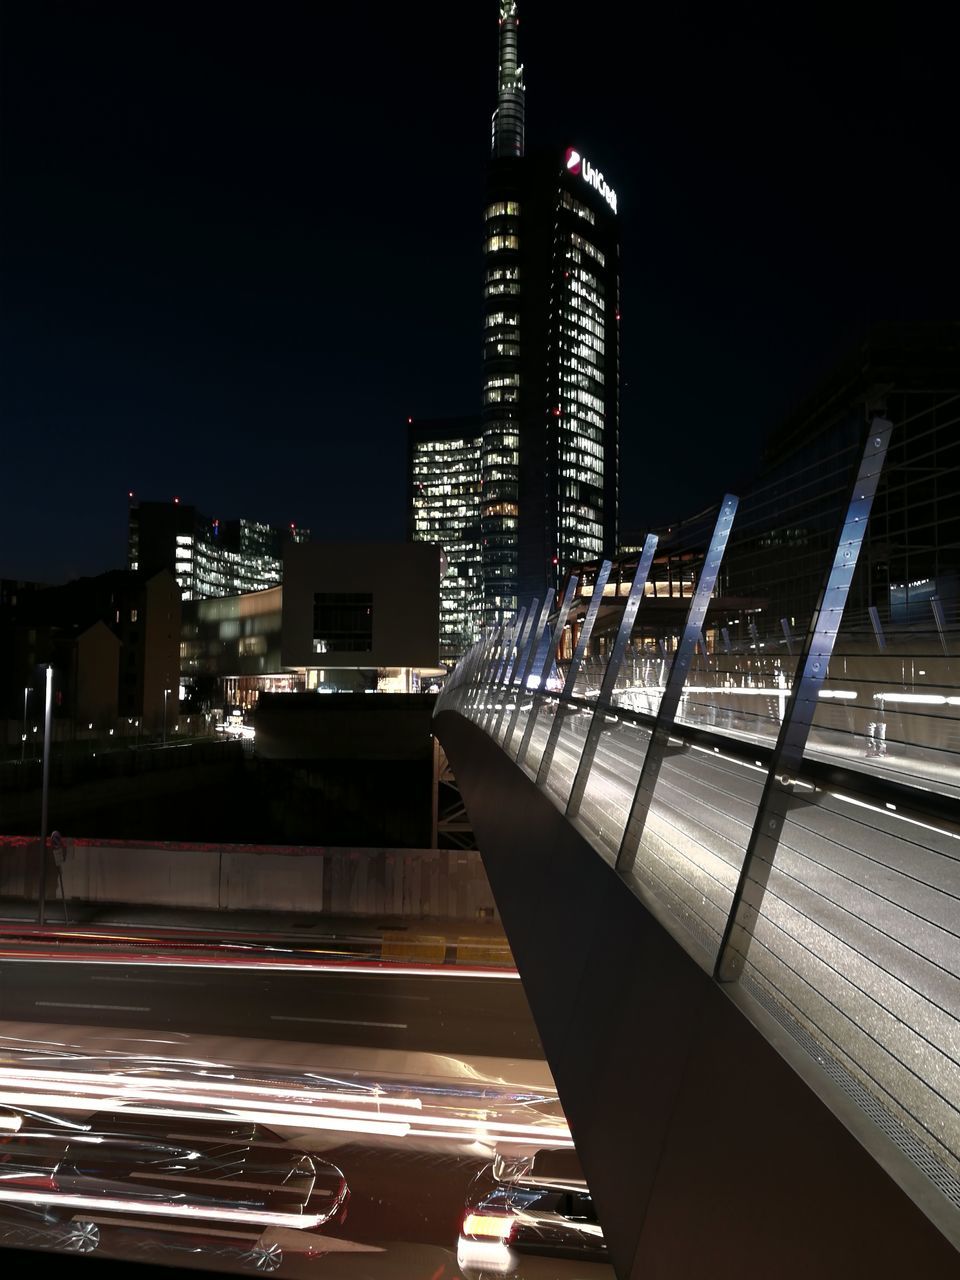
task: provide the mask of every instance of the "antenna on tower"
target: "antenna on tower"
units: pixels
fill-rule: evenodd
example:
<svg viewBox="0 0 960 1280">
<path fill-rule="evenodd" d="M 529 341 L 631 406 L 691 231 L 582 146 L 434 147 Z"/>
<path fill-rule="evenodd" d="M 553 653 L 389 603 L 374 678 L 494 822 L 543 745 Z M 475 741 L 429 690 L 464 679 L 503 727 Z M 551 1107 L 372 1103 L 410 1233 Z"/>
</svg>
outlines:
<svg viewBox="0 0 960 1280">
<path fill-rule="evenodd" d="M 518 61 L 518 18 L 516 0 L 500 0 L 499 39 L 499 69 L 497 105 L 492 117 L 492 156 L 497 157 L 521 157 L 524 153 L 524 139 L 525 87 L 523 83 L 523 67 Z"/>
</svg>

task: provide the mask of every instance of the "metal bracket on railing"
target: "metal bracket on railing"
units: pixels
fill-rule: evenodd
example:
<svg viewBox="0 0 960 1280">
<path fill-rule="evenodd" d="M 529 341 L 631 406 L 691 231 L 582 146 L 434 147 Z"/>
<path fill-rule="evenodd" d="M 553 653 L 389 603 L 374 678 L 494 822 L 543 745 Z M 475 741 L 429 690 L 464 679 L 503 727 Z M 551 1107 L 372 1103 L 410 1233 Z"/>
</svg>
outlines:
<svg viewBox="0 0 960 1280">
<path fill-rule="evenodd" d="M 604 721 L 639 607 L 644 597 L 644 592 L 658 541 L 657 535 L 651 533 L 647 535 L 624 609 L 614 646 L 608 661 L 566 809 L 567 817 L 572 818 L 578 814 L 600 738 Z"/>
<path fill-rule="evenodd" d="M 700 576 L 686 618 L 679 645 L 675 653 L 646 752 L 616 861 L 617 871 L 629 871 L 635 859 L 683 690 L 716 581 L 738 505 L 738 498 L 727 493 L 722 501 Z"/>
<path fill-rule="evenodd" d="M 874 419 L 870 427 L 832 562 L 827 571 L 823 590 L 811 621 L 750 836 L 718 956 L 714 975 L 721 982 L 735 981 L 743 972 L 783 827 L 794 792 L 794 783 L 802 766 L 805 747 L 845 607 L 891 435 L 893 425 L 885 419 Z"/>
</svg>

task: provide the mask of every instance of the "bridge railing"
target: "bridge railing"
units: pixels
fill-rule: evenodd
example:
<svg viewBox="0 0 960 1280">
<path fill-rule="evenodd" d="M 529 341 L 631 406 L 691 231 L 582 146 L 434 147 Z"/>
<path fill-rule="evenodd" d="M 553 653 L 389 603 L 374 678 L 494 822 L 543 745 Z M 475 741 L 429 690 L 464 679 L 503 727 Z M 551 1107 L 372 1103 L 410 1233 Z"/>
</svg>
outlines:
<svg viewBox="0 0 960 1280">
<path fill-rule="evenodd" d="M 437 713 L 454 710 L 480 726 L 540 787 L 684 947 L 774 1037 L 787 1032 L 811 1076 L 825 1076 L 856 1105 L 868 1133 L 906 1153 L 958 1225 L 960 1218 L 960 840 L 956 799 L 960 794 L 960 619 L 932 606 L 926 616 L 889 617 L 845 607 L 890 428 L 877 419 L 856 466 L 841 533 L 830 549 L 819 603 L 804 627 L 754 622 L 739 645 L 715 627 L 707 645 L 702 620 L 737 513 L 737 499 L 725 498 L 686 618 L 653 641 L 625 610 L 621 632 L 600 658 L 585 659 L 584 646 L 557 663 L 569 600 L 548 616 L 535 606 L 487 633 L 455 670 L 438 700 Z"/>
</svg>

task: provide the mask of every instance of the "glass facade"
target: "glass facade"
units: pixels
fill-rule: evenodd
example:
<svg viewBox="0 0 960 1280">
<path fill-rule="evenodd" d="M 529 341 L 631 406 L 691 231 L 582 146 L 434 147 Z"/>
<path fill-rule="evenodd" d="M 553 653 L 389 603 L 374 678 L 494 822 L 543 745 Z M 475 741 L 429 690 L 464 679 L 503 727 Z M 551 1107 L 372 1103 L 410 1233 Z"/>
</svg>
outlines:
<svg viewBox="0 0 960 1280">
<path fill-rule="evenodd" d="M 291 524 L 287 528 L 244 519 L 223 522 L 203 515 L 194 507 L 177 502 L 131 502 L 128 531 L 128 566 L 152 573 L 166 567 L 174 573 L 184 600 L 205 599 L 244 594 L 277 586 L 282 580 L 282 549 L 287 542 L 309 542 L 310 531 Z"/>
<path fill-rule="evenodd" d="M 616 218 L 608 204 L 576 173 L 570 174 L 553 151 L 493 161 L 483 222 L 483 254 L 481 515 L 484 621 L 491 623 L 515 612 L 519 599 L 558 585 L 570 564 L 613 552 L 616 546 L 619 388 L 619 254 Z"/>
<path fill-rule="evenodd" d="M 442 551 L 440 594 L 440 657 L 446 663 L 459 657 L 479 636 L 482 598 L 479 511 L 480 473 L 480 438 L 477 420 L 410 423 L 411 540 L 437 544 Z"/>
<path fill-rule="evenodd" d="M 481 519 L 483 591 L 485 610 L 502 616 L 517 609 L 518 577 L 519 458 L 521 417 L 520 404 L 523 348 L 521 314 L 523 288 L 520 261 L 520 203 L 514 199 L 490 201 L 484 212 L 484 244 L 485 276 L 483 334 L 483 430 L 481 454 Z"/>
</svg>

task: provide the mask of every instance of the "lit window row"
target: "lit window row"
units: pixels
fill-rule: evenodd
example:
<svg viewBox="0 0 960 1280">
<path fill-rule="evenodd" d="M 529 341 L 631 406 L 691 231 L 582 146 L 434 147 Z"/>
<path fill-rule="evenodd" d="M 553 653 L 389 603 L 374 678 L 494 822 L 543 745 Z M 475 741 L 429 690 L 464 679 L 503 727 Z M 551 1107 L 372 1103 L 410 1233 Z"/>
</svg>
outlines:
<svg viewBox="0 0 960 1280">
<path fill-rule="evenodd" d="M 601 339 L 605 339 L 605 325 L 596 321 L 585 313 L 572 306 L 564 309 L 564 319 L 567 324 L 577 326 Z"/>
<path fill-rule="evenodd" d="M 516 216 L 520 214 L 520 204 L 515 201 L 500 201 L 492 204 L 487 207 L 484 212 L 484 218 L 488 220 L 491 218 L 501 216 Z"/>
<path fill-rule="evenodd" d="M 594 288 L 601 288 L 601 283 L 595 275 L 582 265 L 583 261 L 582 256 L 576 249 L 567 248 L 564 255 L 564 259 L 569 265 L 569 277 L 581 281 L 584 285 Z"/>
<path fill-rule="evenodd" d="M 604 454 L 603 446 L 597 441 L 585 437 L 581 437 L 569 442 L 564 442 L 560 454 L 561 461 L 565 463 L 578 463 L 587 459 L 602 461 Z"/>
<path fill-rule="evenodd" d="M 505 234 L 491 236 L 484 242 L 484 252 L 489 253 L 507 250 L 519 250 L 519 237 L 515 235 Z"/>
<path fill-rule="evenodd" d="M 576 371 L 587 374 L 596 380 L 602 382 L 602 372 L 604 365 L 604 357 L 591 346 L 583 342 L 573 343 L 568 340 L 561 348 L 562 369 Z"/>
<path fill-rule="evenodd" d="M 484 321 L 485 327 L 490 328 L 505 326 L 519 326 L 519 315 L 515 312 L 510 312 L 496 311 L 487 314 Z"/>
<path fill-rule="evenodd" d="M 595 222 L 595 216 L 592 210 L 581 202 L 574 199 L 568 192 L 564 191 L 561 195 L 561 203 L 563 207 L 573 212 L 578 216 L 589 222 L 592 226 Z"/>
<path fill-rule="evenodd" d="M 588 283 L 582 280 L 576 274 L 568 279 L 567 287 L 570 293 L 592 304 L 602 311 L 605 305 L 605 301 L 602 290 L 596 286 L 596 282 Z"/>
<path fill-rule="evenodd" d="M 593 257 L 601 266 L 605 266 L 606 259 L 602 251 L 585 239 L 574 232 L 569 233 L 569 242 L 577 249 Z"/>
<path fill-rule="evenodd" d="M 605 354 L 605 341 L 602 330 L 599 335 L 590 330 L 596 326 L 590 326 L 584 321 L 577 323 L 564 318 L 561 335 L 567 342 L 576 345 L 586 345 L 601 355 Z"/>
</svg>

